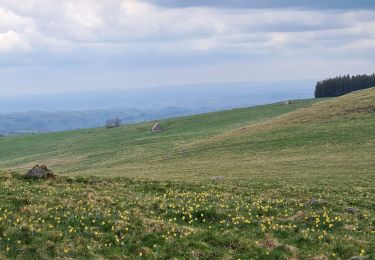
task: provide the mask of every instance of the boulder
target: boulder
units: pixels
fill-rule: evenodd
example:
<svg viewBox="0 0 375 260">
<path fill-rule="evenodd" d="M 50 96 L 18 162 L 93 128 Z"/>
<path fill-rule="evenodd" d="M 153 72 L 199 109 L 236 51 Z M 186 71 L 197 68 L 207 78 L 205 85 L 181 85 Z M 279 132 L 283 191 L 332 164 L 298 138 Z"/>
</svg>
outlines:
<svg viewBox="0 0 375 260">
<path fill-rule="evenodd" d="M 159 122 L 158 122 L 154 124 L 152 128 L 152 132 L 157 133 L 158 132 L 162 132 L 163 130 Z"/>
<path fill-rule="evenodd" d="M 56 176 L 50 168 L 49 170 L 49 167 L 45 165 L 36 165 L 25 174 L 25 177 L 28 178 L 33 178 L 37 179 L 44 178 L 52 178 L 56 177 Z"/>
</svg>

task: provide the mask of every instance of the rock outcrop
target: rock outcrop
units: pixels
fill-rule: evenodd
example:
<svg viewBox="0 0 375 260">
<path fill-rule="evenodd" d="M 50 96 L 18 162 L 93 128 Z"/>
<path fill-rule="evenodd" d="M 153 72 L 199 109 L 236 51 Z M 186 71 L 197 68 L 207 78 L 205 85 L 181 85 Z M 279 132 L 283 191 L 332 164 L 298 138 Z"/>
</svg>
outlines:
<svg viewBox="0 0 375 260">
<path fill-rule="evenodd" d="M 48 166 L 44 165 L 36 165 L 25 174 L 25 178 L 41 179 L 42 178 L 55 178 L 56 176 L 53 172 Z"/>
</svg>

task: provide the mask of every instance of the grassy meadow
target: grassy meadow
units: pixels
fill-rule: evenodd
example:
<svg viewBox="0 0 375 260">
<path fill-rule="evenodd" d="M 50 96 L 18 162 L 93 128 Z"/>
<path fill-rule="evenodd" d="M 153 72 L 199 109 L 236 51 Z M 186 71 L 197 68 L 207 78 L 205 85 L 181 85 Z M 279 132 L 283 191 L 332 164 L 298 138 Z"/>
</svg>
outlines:
<svg viewBox="0 0 375 260">
<path fill-rule="evenodd" d="M 156 134 L 149 132 L 153 122 L 124 126 L 113 129 L 88 129 L 39 135 L 3 137 L 0 141 L 0 258 L 39 259 L 59 258 L 65 259 L 259 259 L 347 259 L 357 255 L 359 259 L 375 259 L 375 88 L 332 99 L 295 101 L 289 106 L 274 104 L 172 119 L 160 121 L 165 131 Z M 37 163 L 49 165 L 59 176 L 49 180 L 26 180 L 21 175 Z"/>
<path fill-rule="evenodd" d="M 247 125 L 264 121 L 308 105 L 317 101 L 313 100 L 301 100 L 287 107 L 276 104 L 218 112 L 166 120 L 161 121 L 164 132 L 156 134 L 151 133 L 152 122 L 123 126 L 119 128 L 107 129 L 103 128 L 91 129 L 24 136 L 16 136 L 0 138 L 0 169 L 8 169 L 22 172 L 29 169 L 37 163 L 45 163 L 61 174 L 77 175 L 124 176 L 142 178 L 171 179 L 170 173 L 165 171 L 167 166 L 162 166 L 164 174 L 160 174 L 160 169 L 153 169 L 163 163 L 169 165 L 169 159 L 183 152 L 185 146 Z M 192 177 L 181 174 L 177 176 L 175 180 Z M 186 161 L 189 169 L 191 165 Z M 172 162 L 172 170 L 175 170 Z M 208 173 L 201 177 L 207 177 Z"/>
</svg>

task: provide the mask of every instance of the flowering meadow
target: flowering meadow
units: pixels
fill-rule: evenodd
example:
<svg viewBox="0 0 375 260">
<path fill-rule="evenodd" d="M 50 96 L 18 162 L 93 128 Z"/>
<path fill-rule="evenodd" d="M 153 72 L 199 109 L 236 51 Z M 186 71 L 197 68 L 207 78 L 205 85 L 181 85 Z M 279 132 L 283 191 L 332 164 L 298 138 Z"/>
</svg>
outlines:
<svg viewBox="0 0 375 260">
<path fill-rule="evenodd" d="M 364 178 L 353 182 L 353 187 L 317 183 L 217 180 L 194 182 L 136 180 L 125 178 L 73 177 L 60 177 L 50 180 L 28 180 L 17 174 L 9 172 L 0 172 L 0 258 L 37 259 L 62 258 L 89 259 L 105 258 L 122 259 L 342 259 L 357 256 L 361 259 L 374 259 L 375 229 L 375 189 Z"/>
</svg>

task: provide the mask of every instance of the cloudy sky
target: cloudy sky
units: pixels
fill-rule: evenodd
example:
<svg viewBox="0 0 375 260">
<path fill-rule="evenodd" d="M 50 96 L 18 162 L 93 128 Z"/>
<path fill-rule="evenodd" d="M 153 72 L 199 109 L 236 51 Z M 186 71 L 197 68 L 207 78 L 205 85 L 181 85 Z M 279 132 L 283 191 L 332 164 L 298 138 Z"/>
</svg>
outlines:
<svg viewBox="0 0 375 260">
<path fill-rule="evenodd" d="M 144 86 L 169 85 L 210 82 L 319 79 L 339 74 L 375 72 L 375 1 L 371 0 L 304 0 L 136 0 L 0 0 L 0 95 L 12 95 L 22 93 L 42 93 L 109 88 L 130 88 Z"/>
</svg>

